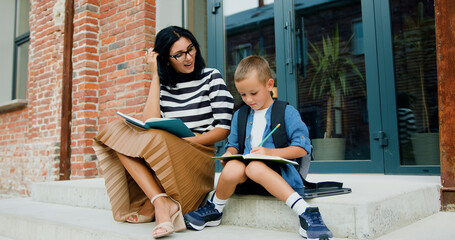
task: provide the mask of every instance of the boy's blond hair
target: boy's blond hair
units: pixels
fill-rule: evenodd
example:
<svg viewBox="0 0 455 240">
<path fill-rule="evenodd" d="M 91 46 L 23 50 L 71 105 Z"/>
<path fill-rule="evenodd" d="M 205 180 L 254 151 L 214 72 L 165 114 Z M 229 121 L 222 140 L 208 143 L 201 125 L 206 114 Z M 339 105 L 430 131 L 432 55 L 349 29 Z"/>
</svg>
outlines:
<svg viewBox="0 0 455 240">
<path fill-rule="evenodd" d="M 258 80 L 266 86 L 267 80 L 272 78 L 271 70 L 269 64 L 267 60 L 260 56 L 254 55 L 242 59 L 238 65 L 234 75 L 234 81 L 237 82 L 241 81 L 246 78 L 251 74 L 254 72 L 258 75 L 257 76 Z"/>
</svg>

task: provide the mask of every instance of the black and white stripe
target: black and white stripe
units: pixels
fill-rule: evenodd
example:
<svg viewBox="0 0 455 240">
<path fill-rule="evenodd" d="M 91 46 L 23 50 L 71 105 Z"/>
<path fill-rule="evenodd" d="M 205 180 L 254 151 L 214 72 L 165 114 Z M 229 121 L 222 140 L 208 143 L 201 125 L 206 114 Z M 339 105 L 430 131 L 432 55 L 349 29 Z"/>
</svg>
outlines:
<svg viewBox="0 0 455 240">
<path fill-rule="evenodd" d="M 233 107 L 233 99 L 224 82 L 219 71 L 211 68 L 204 68 L 202 78 L 197 80 L 193 80 L 177 83 L 176 87 L 170 87 L 161 85 L 160 101 L 162 116 L 168 118 L 179 118 L 193 131 L 202 133 L 213 129 L 217 127 L 226 129 L 230 129 Z"/>
<path fill-rule="evenodd" d="M 399 108 L 397 109 L 397 113 L 399 132 L 399 136 L 400 144 L 404 144 L 409 143 L 412 135 L 416 133 L 417 129 L 416 128 L 415 116 L 412 110 L 408 108 Z"/>
</svg>

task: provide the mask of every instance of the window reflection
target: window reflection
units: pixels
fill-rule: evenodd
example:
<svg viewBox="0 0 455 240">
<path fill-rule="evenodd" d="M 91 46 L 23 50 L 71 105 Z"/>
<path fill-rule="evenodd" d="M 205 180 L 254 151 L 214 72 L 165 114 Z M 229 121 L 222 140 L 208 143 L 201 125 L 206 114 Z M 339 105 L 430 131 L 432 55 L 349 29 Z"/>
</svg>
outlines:
<svg viewBox="0 0 455 240">
<path fill-rule="evenodd" d="M 235 0 L 223 1 L 224 16 L 225 18 L 225 29 L 226 57 L 225 61 L 226 69 L 226 80 L 228 87 L 234 98 L 235 110 L 243 104 L 241 97 L 238 94 L 234 84 L 234 72 L 240 60 L 251 55 L 259 55 L 264 57 L 269 62 L 276 85 L 276 81 L 275 74 L 276 70 L 275 51 L 274 16 L 274 7 L 273 1 L 241 0 L 242 1 Z"/>
<path fill-rule="evenodd" d="M 402 165 L 439 165 L 439 139 L 437 85 L 436 50 L 435 37 L 434 2 L 425 0 L 391 0 L 392 32 L 394 48 L 394 61 L 397 113 L 400 143 L 400 157 Z"/>
<path fill-rule="evenodd" d="M 365 72 L 365 64 L 363 42 L 363 30 L 361 6 L 360 1 L 347 0 L 343 1 L 314 1 L 303 0 L 295 1 L 296 19 L 296 26 L 298 75 L 298 97 L 299 109 L 304 122 L 308 124 L 314 149 L 313 154 L 315 160 L 370 160 L 369 126 L 368 119 Z"/>
</svg>

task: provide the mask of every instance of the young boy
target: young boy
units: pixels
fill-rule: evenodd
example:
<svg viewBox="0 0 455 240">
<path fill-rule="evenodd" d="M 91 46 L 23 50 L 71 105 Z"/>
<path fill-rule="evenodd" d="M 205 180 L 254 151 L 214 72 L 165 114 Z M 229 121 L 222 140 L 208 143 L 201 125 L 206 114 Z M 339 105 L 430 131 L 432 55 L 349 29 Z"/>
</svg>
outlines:
<svg viewBox="0 0 455 240">
<path fill-rule="evenodd" d="M 257 161 L 246 162 L 237 160 L 231 160 L 223 163 L 224 167 L 219 178 L 216 191 L 213 195 L 212 200 L 208 201 L 206 205 L 192 212 L 185 214 L 185 218 L 188 227 L 197 230 L 201 230 L 206 226 L 216 226 L 220 225 L 223 209 L 228 199 L 233 193 L 263 194 L 267 192 L 284 202 L 298 214 L 300 219 L 300 225 L 299 232 L 303 237 L 311 239 L 328 239 L 334 237 L 323 221 L 317 207 L 310 207 L 293 188 L 303 188 L 303 182 L 295 167 L 289 164 L 274 164 Z M 288 147 L 276 149 L 272 137 L 267 138 L 263 144 L 259 146 L 265 136 L 271 132 L 271 107 L 274 103 L 270 93 L 274 85 L 270 68 L 267 61 L 263 58 L 258 56 L 249 56 L 240 62 L 234 75 L 235 85 L 243 100 L 251 109 L 248 115 L 243 154 L 251 153 L 277 156 L 288 159 L 294 159 L 307 155 L 311 150 L 311 145 L 308 135 L 308 130 L 296 109 L 288 104 L 285 110 L 285 123 L 288 140 Z M 228 140 L 225 156 L 239 153 L 238 124 L 238 110 L 234 115 L 232 122 L 231 130 Z"/>
</svg>

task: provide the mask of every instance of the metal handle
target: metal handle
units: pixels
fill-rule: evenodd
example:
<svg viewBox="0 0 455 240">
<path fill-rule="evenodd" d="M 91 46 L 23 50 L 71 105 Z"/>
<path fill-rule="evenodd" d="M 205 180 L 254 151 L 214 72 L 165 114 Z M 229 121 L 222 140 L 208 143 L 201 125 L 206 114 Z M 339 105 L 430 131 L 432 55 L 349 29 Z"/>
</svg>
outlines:
<svg viewBox="0 0 455 240">
<path fill-rule="evenodd" d="M 378 141 L 379 145 L 384 147 L 387 146 L 388 146 L 388 138 L 386 136 L 385 132 L 381 131 L 376 132 L 373 136 L 373 139 L 377 141 Z"/>
<path fill-rule="evenodd" d="M 220 2 L 216 2 L 213 4 L 212 11 L 211 9 L 212 14 L 216 14 L 219 7 L 220 8 L 221 7 L 221 3 Z"/>
<path fill-rule="evenodd" d="M 285 29 L 287 30 L 288 36 L 288 43 L 286 61 L 286 65 L 288 66 L 289 74 L 293 74 L 293 53 L 292 48 L 293 50 L 292 41 L 292 12 L 290 11 L 288 11 L 288 20 L 285 24 Z"/>
</svg>

